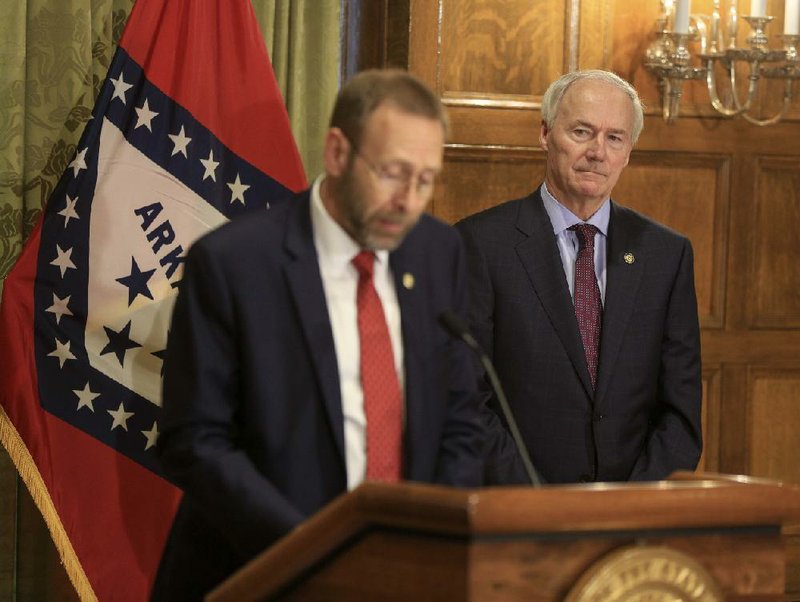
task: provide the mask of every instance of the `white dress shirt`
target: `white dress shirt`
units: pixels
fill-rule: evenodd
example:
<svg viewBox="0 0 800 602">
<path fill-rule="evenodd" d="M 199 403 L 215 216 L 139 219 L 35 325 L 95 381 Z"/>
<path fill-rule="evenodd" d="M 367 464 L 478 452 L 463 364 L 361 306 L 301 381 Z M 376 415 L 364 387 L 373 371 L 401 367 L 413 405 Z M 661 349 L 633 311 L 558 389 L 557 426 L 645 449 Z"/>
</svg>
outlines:
<svg viewBox="0 0 800 602">
<path fill-rule="evenodd" d="M 311 220 L 314 240 L 334 342 L 338 367 L 344 424 L 345 455 L 348 491 L 363 482 L 366 472 L 366 421 L 363 392 L 360 374 L 360 356 L 356 301 L 358 273 L 350 261 L 362 250 L 330 215 L 323 205 L 319 190 L 325 176 L 319 176 L 313 184 L 311 190 Z M 375 251 L 374 285 L 383 307 L 392 344 L 395 366 L 402 391 L 404 391 L 403 351 L 401 329 L 401 317 L 393 278 L 389 265 L 389 252 Z"/>
</svg>

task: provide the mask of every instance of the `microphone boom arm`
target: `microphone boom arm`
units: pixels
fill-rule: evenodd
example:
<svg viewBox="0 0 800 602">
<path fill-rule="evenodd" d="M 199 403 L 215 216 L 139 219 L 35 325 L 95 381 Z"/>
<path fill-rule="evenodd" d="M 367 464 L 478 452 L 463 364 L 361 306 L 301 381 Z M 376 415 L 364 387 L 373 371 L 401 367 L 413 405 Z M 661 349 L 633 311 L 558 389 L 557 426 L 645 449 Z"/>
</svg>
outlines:
<svg viewBox="0 0 800 602">
<path fill-rule="evenodd" d="M 481 353 L 479 357 L 482 365 L 485 370 L 507 423 L 510 432 L 524 466 L 527 475 L 532 485 L 535 487 L 541 486 L 541 481 L 534 467 L 520 433 L 517 424 L 501 386 L 500 382 L 493 365 L 489 358 L 485 353 Z"/>
<path fill-rule="evenodd" d="M 472 350 L 477 354 L 488 377 L 492 389 L 497 399 L 522 462 L 529 480 L 534 487 L 538 487 L 542 484 L 537 472 L 534 467 L 511 410 L 492 362 L 463 322 L 453 311 L 448 310 L 442 312 L 439 316 L 440 322 L 452 336 L 461 340 Z"/>
</svg>

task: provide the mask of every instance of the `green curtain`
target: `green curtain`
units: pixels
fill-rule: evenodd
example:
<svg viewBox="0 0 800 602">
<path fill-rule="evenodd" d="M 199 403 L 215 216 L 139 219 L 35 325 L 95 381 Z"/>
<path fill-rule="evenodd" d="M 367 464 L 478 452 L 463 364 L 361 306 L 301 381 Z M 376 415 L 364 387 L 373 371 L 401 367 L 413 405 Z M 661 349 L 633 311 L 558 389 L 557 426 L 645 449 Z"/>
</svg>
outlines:
<svg viewBox="0 0 800 602">
<path fill-rule="evenodd" d="M 134 0 L 0 0 L 0 297 L 4 279 L 19 254 L 53 188 L 72 157 L 101 86 Z M 293 131 L 310 180 L 320 171 L 322 142 L 332 101 L 339 86 L 341 0 L 251 0 L 287 106 Z M 17 486 L 16 474 L 8 456 L 0 450 L 0 600 L 71 599 L 66 576 L 57 584 L 58 558 L 48 539 L 47 533 L 26 493 Z"/>
<path fill-rule="evenodd" d="M 254 9 L 270 55 L 275 73 L 290 116 L 292 130 L 305 166 L 307 176 L 310 181 L 323 170 L 321 158 L 323 137 L 339 84 L 340 62 L 340 0 L 253 0 Z"/>
<path fill-rule="evenodd" d="M 0 3 L 0 74 L 0 278 L 4 278 L 18 255 L 26 238 L 74 150 L 103 80 L 114 50 L 112 40 L 118 39 L 133 0 L 117 0 L 102 2 L 83 0 L 13 0 Z"/>
</svg>

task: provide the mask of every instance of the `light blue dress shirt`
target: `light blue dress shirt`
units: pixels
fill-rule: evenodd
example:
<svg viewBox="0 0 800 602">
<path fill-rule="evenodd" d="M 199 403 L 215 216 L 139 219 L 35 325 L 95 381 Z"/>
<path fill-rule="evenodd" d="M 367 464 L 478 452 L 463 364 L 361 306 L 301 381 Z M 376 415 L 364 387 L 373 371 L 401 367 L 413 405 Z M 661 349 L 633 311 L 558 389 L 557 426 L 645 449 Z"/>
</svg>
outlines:
<svg viewBox="0 0 800 602">
<path fill-rule="evenodd" d="M 606 281 L 606 253 L 608 229 L 610 214 L 610 202 L 607 198 L 598 210 L 585 222 L 574 214 L 554 198 L 543 182 L 540 192 L 555 235 L 570 293 L 574 297 L 574 285 L 575 263 L 579 247 L 579 241 L 576 233 L 567 229 L 571 226 L 582 223 L 587 223 L 595 226 L 599 230 L 595 235 L 595 246 L 594 253 L 595 271 L 603 304 L 605 299 Z"/>
</svg>

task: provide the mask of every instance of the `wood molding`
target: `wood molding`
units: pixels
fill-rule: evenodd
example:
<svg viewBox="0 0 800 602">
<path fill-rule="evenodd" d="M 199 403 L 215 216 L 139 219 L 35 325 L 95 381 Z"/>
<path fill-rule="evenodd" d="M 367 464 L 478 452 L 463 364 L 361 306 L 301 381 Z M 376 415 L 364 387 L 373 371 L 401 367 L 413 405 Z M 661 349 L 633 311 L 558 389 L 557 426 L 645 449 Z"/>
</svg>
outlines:
<svg viewBox="0 0 800 602">
<path fill-rule="evenodd" d="M 395 67 L 407 69 L 409 65 L 409 42 L 410 0 L 342 0 L 341 63 L 341 79 L 345 81 L 361 70 L 372 68 Z"/>
<path fill-rule="evenodd" d="M 702 409 L 703 451 L 697 470 L 703 472 L 719 472 L 719 445 L 721 422 L 721 387 L 722 371 L 720 365 L 703 364 L 703 402 Z"/>
</svg>

